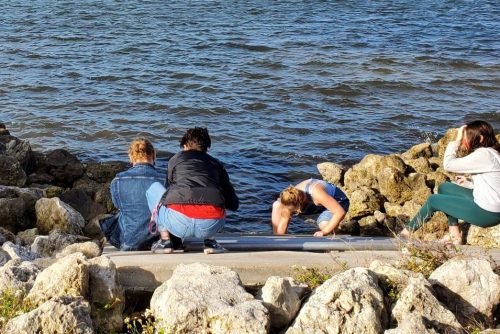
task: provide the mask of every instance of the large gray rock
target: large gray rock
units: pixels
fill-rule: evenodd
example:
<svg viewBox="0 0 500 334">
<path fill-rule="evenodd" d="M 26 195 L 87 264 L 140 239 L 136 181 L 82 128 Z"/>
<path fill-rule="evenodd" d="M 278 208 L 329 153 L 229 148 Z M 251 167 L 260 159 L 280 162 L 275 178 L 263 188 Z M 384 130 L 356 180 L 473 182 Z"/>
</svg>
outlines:
<svg viewBox="0 0 500 334">
<path fill-rule="evenodd" d="M 0 225 L 14 233 L 34 226 L 35 222 L 35 202 L 43 196 L 43 191 L 39 189 L 13 187 L 7 186 L 0 186 Z"/>
<path fill-rule="evenodd" d="M 156 319 L 160 319 L 159 326 L 168 332 L 185 333 L 261 333 L 266 333 L 269 324 L 268 311 L 260 301 L 255 300 L 253 296 L 245 291 L 237 274 L 228 268 L 195 263 L 188 265 L 180 265 L 175 269 L 171 278 L 156 289 L 151 300 L 151 309 Z"/>
<path fill-rule="evenodd" d="M 493 227 L 485 228 L 473 225 L 470 226 L 467 236 L 467 244 L 471 245 L 475 245 L 490 248 L 500 248 L 500 224 Z"/>
<path fill-rule="evenodd" d="M 31 245 L 39 234 L 38 229 L 36 228 L 31 228 L 33 229 L 28 229 L 17 233 L 17 237 L 22 241 L 22 244 L 28 247 Z"/>
<path fill-rule="evenodd" d="M 11 259 L 16 260 L 18 259 L 22 261 L 32 261 L 38 257 L 37 253 L 33 253 L 28 249 L 22 246 L 13 243 L 9 241 L 7 241 L 2 245 L 2 249 L 7 253 L 8 253 Z"/>
<path fill-rule="evenodd" d="M 369 270 L 362 268 L 354 268 L 334 276 L 317 288 L 300 311 L 292 326 L 287 330 L 286 334 L 311 333 L 382 333 L 387 321 L 383 294 L 379 287 L 376 276 Z"/>
<path fill-rule="evenodd" d="M 36 210 L 37 221 L 36 225 L 40 232 L 40 233 L 47 234 L 54 229 L 58 229 L 71 234 L 82 234 L 82 231 L 85 226 L 85 221 L 80 213 L 67 204 L 61 201 L 58 197 L 53 198 L 42 198 L 37 201 L 35 206 Z"/>
<path fill-rule="evenodd" d="M 50 257 L 54 256 L 65 248 L 73 244 L 82 243 L 86 242 L 91 241 L 88 237 L 78 235 L 68 234 L 59 230 L 54 230 L 50 232 L 49 236 L 37 236 L 31 246 L 31 252 L 43 257 Z"/>
<path fill-rule="evenodd" d="M 7 136 L 3 135 L 5 136 L 0 136 L 0 142 L 5 145 L 5 154 L 14 158 L 27 173 L 31 172 L 34 166 L 33 165 L 32 152 L 31 147 L 28 141 L 19 139 L 13 136 Z"/>
<path fill-rule="evenodd" d="M 301 303 L 301 299 L 305 292 L 304 288 L 300 290 L 293 287 L 298 285 L 291 278 L 283 278 L 275 276 L 271 276 L 267 280 L 265 284 L 259 292 L 256 298 L 262 301 L 269 311 L 271 322 L 271 328 L 278 331 L 288 325 L 295 317 L 300 309 Z"/>
<path fill-rule="evenodd" d="M 27 178 L 26 174 L 22 167 L 16 159 L 10 156 L 6 155 L 0 155 L 0 185 L 15 186 L 21 187 L 26 184 Z"/>
<path fill-rule="evenodd" d="M 94 332 L 90 316 L 90 308 L 88 303 L 82 298 L 66 296 L 61 296 L 44 303 L 34 310 L 11 319 L 7 324 L 4 330 L 5 334 L 33 334 L 37 333 L 44 334 L 93 334 Z"/>
<path fill-rule="evenodd" d="M 106 257 L 97 257 L 89 260 L 89 287 L 92 319 L 95 327 L 106 333 L 120 332 L 123 325 L 123 313 L 125 302 L 124 292 L 118 283 L 118 275 L 115 264 Z"/>
<path fill-rule="evenodd" d="M 90 179 L 98 182 L 99 183 L 107 183 L 112 181 L 116 174 L 125 170 L 129 168 L 130 164 L 125 162 L 119 161 L 108 161 L 110 162 L 92 163 L 87 163 L 84 165 L 85 169 L 85 172 Z"/>
<path fill-rule="evenodd" d="M 40 268 L 31 262 L 18 260 L 13 260 L 8 262 L 4 267 L 0 267 L 0 295 L 5 291 L 11 291 L 20 296 L 27 294 L 31 289 L 37 276 L 40 271 Z"/>
<path fill-rule="evenodd" d="M 338 186 L 342 184 L 343 178 L 343 176 L 345 172 L 343 167 L 337 164 L 330 162 L 323 162 L 325 163 L 321 163 L 317 164 L 317 168 L 321 175 L 323 179 L 324 180 L 330 183 Z"/>
<path fill-rule="evenodd" d="M 412 318 L 423 317 L 426 324 L 426 328 L 435 330 L 440 333 L 463 333 L 462 327 L 455 317 L 454 314 L 442 305 L 435 296 L 431 285 L 424 278 L 420 277 L 415 278 L 411 277 L 406 287 L 402 292 L 392 311 L 392 317 L 399 324 L 403 323 L 408 318 Z"/>
<path fill-rule="evenodd" d="M 88 221 L 97 216 L 106 213 L 106 208 L 102 205 L 93 201 L 91 197 L 82 189 L 76 189 L 74 188 L 67 191 L 60 196 L 60 198 L 63 202 L 68 204 L 82 215 L 85 220 Z"/>
<path fill-rule="evenodd" d="M 457 310 L 462 319 L 483 319 L 491 323 L 493 319 L 493 312 L 500 303 L 500 277 L 492 271 L 490 262 L 485 259 L 476 258 L 466 259 L 461 259 L 455 258 L 446 262 L 435 270 L 430 276 L 429 279 L 441 300 L 447 305 L 450 310 Z"/>
<path fill-rule="evenodd" d="M 52 177 L 51 183 L 60 186 L 67 187 L 71 187 L 76 179 L 80 178 L 84 173 L 83 165 L 80 162 L 74 155 L 63 149 L 57 149 L 50 152 L 46 155 L 40 154 L 36 156 L 37 164 L 36 174 L 40 175 L 44 175 L 46 174 Z"/>
<path fill-rule="evenodd" d="M 81 296 L 85 298 L 88 294 L 89 284 L 89 265 L 82 253 L 76 253 L 61 259 L 44 270 L 38 275 L 32 288 L 27 297 L 35 303 L 42 303 L 55 297 L 67 295 L 78 297 Z"/>
</svg>

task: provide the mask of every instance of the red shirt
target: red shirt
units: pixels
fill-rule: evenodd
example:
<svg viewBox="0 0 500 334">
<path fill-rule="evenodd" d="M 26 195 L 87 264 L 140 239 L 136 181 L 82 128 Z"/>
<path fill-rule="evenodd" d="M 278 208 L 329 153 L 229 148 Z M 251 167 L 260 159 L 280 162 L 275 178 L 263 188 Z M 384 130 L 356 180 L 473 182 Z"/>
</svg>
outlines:
<svg viewBox="0 0 500 334">
<path fill-rule="evenodd" d="M 213 205 L 201 204 L 196 205 L 190 204 L 169 204 L 167 207 L 180 213 L 188 217 L 198 219 L 220 219 L 225 217 L 225 209 Z"/>
</svg>

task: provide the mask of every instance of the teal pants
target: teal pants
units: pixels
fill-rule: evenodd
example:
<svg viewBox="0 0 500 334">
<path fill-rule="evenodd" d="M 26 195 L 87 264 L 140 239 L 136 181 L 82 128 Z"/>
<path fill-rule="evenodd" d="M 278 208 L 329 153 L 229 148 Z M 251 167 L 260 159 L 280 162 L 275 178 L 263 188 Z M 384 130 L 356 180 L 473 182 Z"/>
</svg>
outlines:
<svg viewBox="0 0 500 334">
<path fill-rule="evenodd" d="M 438 194 L 431 195 L 424 204 L 416 216 L 408 223 L 407 230 L 414 231 L 421 227 L 427 220 L 431 218 L 434 212 L 439 211 L 444 212 L 448 218 L 448 224 L 451 226 L 458 224 L 458 219 L 461 219 L 468 223 L 482 227 L 491 227 L 500 223 L 500 212 L 491 212 L 483 209 L 476 204 L 473 199 L 472 190 L 449 182 L 445 182 L 438 187 Z"/>
</svg>

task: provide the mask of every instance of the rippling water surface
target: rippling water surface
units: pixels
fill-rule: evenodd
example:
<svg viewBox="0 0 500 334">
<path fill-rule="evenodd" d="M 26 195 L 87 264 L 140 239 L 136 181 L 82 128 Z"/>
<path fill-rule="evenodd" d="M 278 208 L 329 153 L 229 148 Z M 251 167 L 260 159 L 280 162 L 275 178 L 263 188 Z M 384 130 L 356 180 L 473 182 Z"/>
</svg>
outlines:
<svg viewBox="0 0 500 334">
<path fill-rule="evenodd" d="M 137 135 L 149 136 L 160 150 L 162 167 L 171 154 L 178 151 L 178 138 L 191 126 L 208 126 L 213 138 L 212 154 L 224 161 L 242 200 L 240 212 L 230 215 L 226 231 L 270 232 L 270 204 L 280 189 L 303 178 L 317 175 L 315 164 L 324 161 L 350 164 L 368 154 L 398 152 L 424 140 L 433 140 L 448 128 L 474 118 L 489 120 L 499 131 L 500 61 L 500 6 L 498 1 L 194 1 L 7 1 L 0 12 L 0 121 L 5 122 L 13 134 L 28 139 L 37 150 L 65 147 L 87 160 L 126 160 L 126 144 Z M 308 232 L 315 228 L 300 221 L 291 226 L 291 232 Z"/>
</svg>

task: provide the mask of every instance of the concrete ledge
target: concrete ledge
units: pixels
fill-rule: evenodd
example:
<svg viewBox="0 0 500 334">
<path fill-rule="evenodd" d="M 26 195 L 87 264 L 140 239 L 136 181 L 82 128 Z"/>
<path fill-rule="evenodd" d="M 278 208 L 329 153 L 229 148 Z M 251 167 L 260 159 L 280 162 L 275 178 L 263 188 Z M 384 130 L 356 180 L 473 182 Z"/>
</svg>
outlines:
<svg viewBox="0 0 500 334">
<path fill-rule="evenodd" d="M 118 270 L 120 283 L 126 290 L 153 291 L 165 281 L 169 279 L 176 266 L 180 264 L 201 263 L 229 267 L 238 273 L 243 284 L 249 286 L 264 283 L 270 275 L 289 276 L 293 274 L 293 266 L 299 266 L 327 268 L 333 271 L 359 266 L 368 267 L 373 260 L 380 260 L 386 262 L 394 262 L 401 257 L 398 242 L 391 238 L 377 237 L 359 237 L 343 236 L 335 238 L 315 238 L 311 236 L 281 236 L 249 235 L 220 235 L 215 238 L 225 247 L 231 251 L 227 253 L 214 255 L 206 255 L 202 252 L 203 246 L 201 240 L 189 239 L 185 241 L 187 252 L 183 253 L 163 254 L 154 254 L 148 251 L 128 252 L 121 252 L 111 246 L 106 246 L 103 255 L 109 257 L 115 264 Z M 463 246 L 463 253 L 477 256 L 487 254 L 500 264 L 500 249 L 485 251 L 477 247 Z"/>
<path fill-rule="evenodd" d="M 373 251 L 357 251 L 318 253 L 308 252 L 279 251 L 257 252 L 233 252 L 215 255 L 207 255 L 200 253 L 153 254 L 149 252 L 110 252 L 106 251 L 106 255 L 116 264 L 119 274 L 119 281 L 126 290 L 140 290 L 153 291 L 165 281 L 169 279 L 176 266 L 180 264 L 201 263 L 229 267 L 238 273 L 244 285 L 254 285 L 264 283 L 270 275 L 289 276 L 293 273 L 292 266 L 300 266 L 328 268 L 333 270 L 357 266 L 368 266 L 374 258 L 387 261 L 395 261 L 400 255 L 397 251 L 377 251 L 375 255 Z"/>
</svg>

